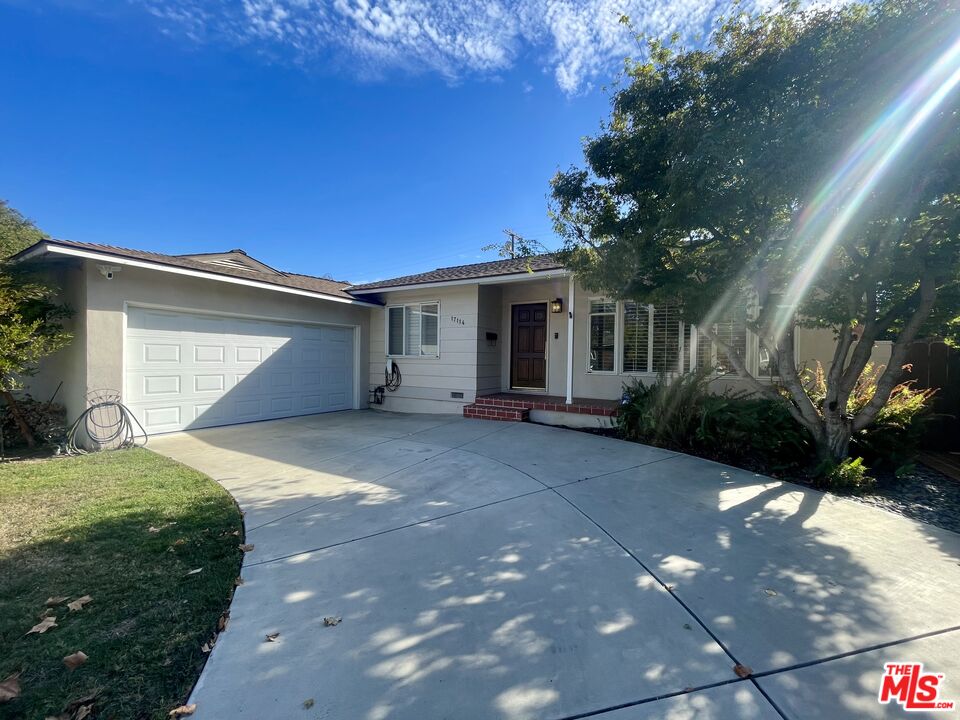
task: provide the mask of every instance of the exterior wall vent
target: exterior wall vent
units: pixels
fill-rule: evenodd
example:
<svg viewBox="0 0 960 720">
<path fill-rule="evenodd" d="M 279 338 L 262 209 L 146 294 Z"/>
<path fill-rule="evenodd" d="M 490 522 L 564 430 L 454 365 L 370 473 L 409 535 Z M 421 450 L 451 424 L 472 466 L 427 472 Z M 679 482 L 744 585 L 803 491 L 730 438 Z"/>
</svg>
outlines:
<svg viewBox="0 0 960 720">
<path fill-rule="evenodd" d="M 463 399 L 465 393 L 456 391 L 452 391 L 450 394 L 451 398 L 458 399 Z"/>
</svg>

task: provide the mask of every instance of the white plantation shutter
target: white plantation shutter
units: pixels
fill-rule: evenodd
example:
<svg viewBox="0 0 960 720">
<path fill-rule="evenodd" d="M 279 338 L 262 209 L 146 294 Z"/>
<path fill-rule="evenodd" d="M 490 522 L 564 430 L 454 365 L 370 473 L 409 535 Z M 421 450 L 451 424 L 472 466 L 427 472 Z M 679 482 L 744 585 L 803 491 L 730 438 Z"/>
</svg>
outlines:
<svg viewBox="0 0 960 720">
<path fill-rule="evenodd" d="M 716 332 L 719 339 L 733 350 L 742 361 L 746 361 L 747 339 L 746 334 L 747 308 L 745 300 L 735 306 L 717 323 Z M 727 351 L 717 347 L 717 360 L 718 372 L 725 373 L 732 373 L 736 372 L 734 365 L 730 362 Z"/>
<path fill-rule="evenodd" d="M 421 335 L 420 310 L 419 305 L 405 306 L 405 320 L 406 340 L 405 355 L 421 355 L 420 341 Z"/>
<path fill-rule="evenodd" d="M 747 321 L 749 309 L 745 298 L 724 313 L 714 324 L 713 330 L 720 341 L 734 350 L 743 361 L 747 362 Z M 707 367 L 712 368 L 720 374 L 736 373 L 736 369 L 730 360 L 727 352 L 701 332 L 698 345 L 698 367 L 702 368 Z"/>
<path fill-rule="evenodd" d="M 707 368 L 721 373 L 735 372 L 725 352 L 721 351 L 699 327 L 681 321 L 681 307 L 676 304 L 650 306 L 630 301 L 623 301 L 621 318 L 623 323 L 620 373 L 675 373 Z M 714 324 L 714 330 L 722 341 L 734 348 L 746 362 L 749 358 L 748 347 L 747 320 L 749 316 L 749 305 L 744 299 Z"/>
<path fill-rule="evenodd" d="M 643 372 L 649 372 L 650 365 L 649 350 L 649 306 L 630 301 L 625 301 L 624 307 L 623 358 L 622 371 L 626 373 Z"/>
<path fill-rule="evenodd" d="M 652 372 L 659 373 L 673 373 L 679 371 L 683 336 L 680 310 L 678 306 L 672 305 L 655 306 L 653 318 L 653 335 Z"/>
</svg>

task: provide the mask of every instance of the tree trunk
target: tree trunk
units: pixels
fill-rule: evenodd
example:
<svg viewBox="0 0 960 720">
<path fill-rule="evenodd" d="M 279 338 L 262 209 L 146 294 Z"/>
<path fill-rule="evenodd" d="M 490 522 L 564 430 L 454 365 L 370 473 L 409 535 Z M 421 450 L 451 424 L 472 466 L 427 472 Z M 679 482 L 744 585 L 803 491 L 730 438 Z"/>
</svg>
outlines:
<svg viewBox="0 0 960 720">
<path fill-rule="evenodd" d="M 21 434 L 26 442 L 29 448 L 34 448 L 36 445 L 35 439 L 28 425 L 24 419 L 18 404 L 13 396 L 9 391 L 3 390 L 0 394 L 8 406 Z"/>
<path fill-rule="evenodd" d="M 839 464 L 848 457 L 849 448 L 852 432 L 850 419 L 841 414 L 835 413 L 827 413 L 823 420 L 823 434 L 819 437 L 815 436 L 817 455 L 820 460 L 835 464 Z"/>
</svg>

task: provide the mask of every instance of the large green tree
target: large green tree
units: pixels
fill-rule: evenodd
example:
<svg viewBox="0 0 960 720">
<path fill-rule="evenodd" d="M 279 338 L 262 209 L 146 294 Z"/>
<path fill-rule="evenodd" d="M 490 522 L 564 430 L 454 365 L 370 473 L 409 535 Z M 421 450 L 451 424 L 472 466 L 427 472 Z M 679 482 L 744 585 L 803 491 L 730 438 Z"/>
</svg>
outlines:
<svg viewBox="0 0 960 720">
<path fill-rule="evenodd" d="M 704 49 L 675 51 L 668 43 L 652 42 L 644 61 L 630 61 L 613 99 L 612 115 L 598 135 L 585 141 L 586 166 L 559 173 L 552 181 L 552 213 L 565 243 L 564 258 L 589 288 L 645 302 L 679 302 L 684 315 L 724 350 L 735 369 L 758 392 L 785 402 L 793 417 L 813 434 L 821 460 L 838 463 L 847 455 L 851 434 L 870 426 L 896 386 L 911 342 L 927 334 L 956 334 L 960 304 L 960 102 L 955 84 L 960 75 L 960 9 L 945 0 L 884 0 L 868 5 L 739 16 L 726 21 Z M 713 331 L 713 323 L 746 295 L 755 306 L 749 325 L 778 368 L 778 384 L 772 385 L 752 376 L 745 357 Z M 794 358 L 797 325 L 831 328 L 837 338 L 827 375 L 825 400 L 813 401 Z M 878 339 L 893 339 L 892 356 L 870 402 L 853 414 L 847 403 Z"/>
<path fill-rule="evenodd" d="M 28 425 L 20 412 L 13 391 L 21 387 L 23 378 L 35 373 L 40 360 L 65 346 L 72 337 L 63 327 L 62 320 L 70 315 L 69 308 L 55 300 L 56 290 L 30 269 L 9 263 L 6 258 L 47 236 L 36 225 L 10 206 L 4 201 L 0 201 L 0 395 L 16 419 L 20 431 L 29 446 L 33 446 L 35 441 Z"/>
</svg>

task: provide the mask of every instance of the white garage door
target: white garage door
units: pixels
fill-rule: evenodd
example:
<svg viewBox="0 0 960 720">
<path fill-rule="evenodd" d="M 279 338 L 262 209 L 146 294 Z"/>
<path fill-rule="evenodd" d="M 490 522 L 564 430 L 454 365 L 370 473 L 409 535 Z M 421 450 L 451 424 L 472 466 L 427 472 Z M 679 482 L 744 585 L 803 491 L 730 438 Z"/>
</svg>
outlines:
<svg viewBox="0 0 960 720">
<path fill-rule="evenodd" d="M 149 434 L 349 409 L 353 407 L 354 329 L 334 326 L 297 324 L 130 307 L 128 312 L 124 401 Z"/>
</svg>

